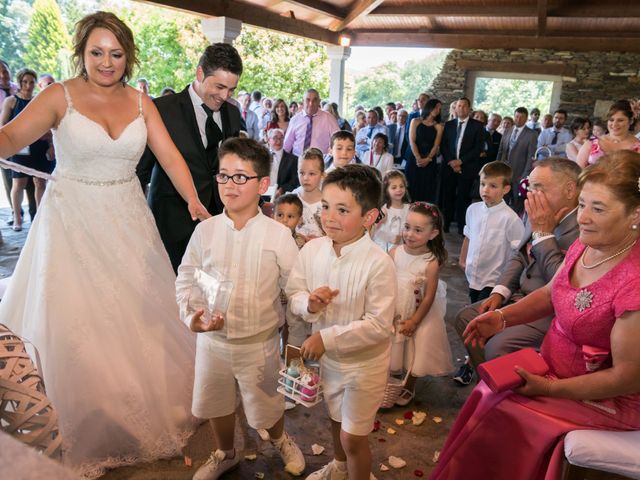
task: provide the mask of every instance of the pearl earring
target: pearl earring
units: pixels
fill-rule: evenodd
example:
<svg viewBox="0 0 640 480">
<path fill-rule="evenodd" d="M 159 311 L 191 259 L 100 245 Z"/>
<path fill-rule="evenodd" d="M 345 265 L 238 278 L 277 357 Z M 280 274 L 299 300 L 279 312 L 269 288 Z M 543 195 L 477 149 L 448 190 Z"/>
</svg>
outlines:
<svg viewBox="0 0 640 480">
<path fill-rule="evenodd" d="M 633 224 L 631 227 L 632 230 L 638 230 L 638 226 L 637 224 Z"/>
</svg>

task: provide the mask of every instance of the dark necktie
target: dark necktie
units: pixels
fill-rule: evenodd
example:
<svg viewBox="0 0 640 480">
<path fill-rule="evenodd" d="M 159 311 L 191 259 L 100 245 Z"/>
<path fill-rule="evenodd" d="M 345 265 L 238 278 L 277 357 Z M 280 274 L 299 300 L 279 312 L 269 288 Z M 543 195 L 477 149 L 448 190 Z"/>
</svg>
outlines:
<svg viewBox="0 0 640 480">
<path fill-rule="evenodd" d="M 367 138 L 370 139 L 372 138 L 372 134 L 373 134 L 374 127 L 368 127 L 368 129 Z"/>
<path fill-rule="evenodd" d="M 207 118 L 205 126 L 205 130 L 207 141 L 207 145 L 206 150 L 207 154 L 217 154 L 217 150 L 219 142 L 223 139 L 223 134 L 219 127 L 213 118 L 213 111 L 207 106 L 203 102 L 202 107 L 205 111 L 207 115 Z"/>
<path fill-rule="evenodd" d="M 313 116 L 309 115 L 308 116 L 308 124 L 305 133 L 303 148 L 303 151 L 308 149 L 310 147 L 311 143 L 312 136 L 313 122 Z"/>
<path fill-rule="evenodd" d="M 558 131 L 554 131 L 554 135 L 551 142 L 551 145 L 556 145 L 558 140 L 558 136 L 559 132 Z"/>
<path fill-rule="evenodd" d="M 460 140 L 462 128 L 465 122 L 463 121 L 458 121 L 456 136 L 456 146 L 455 144 L 456 152 L 456 158 L 460 157 L 459 156 L 459 150 Z"/>
<path fill-rule="evenodd" d="M 515 146 L 517 139 L 519 130 L 518 128 L 514 128 L 510 139 L 509 146 L 509 150 L 513 149 L 514 145 Z"/>
</svg>

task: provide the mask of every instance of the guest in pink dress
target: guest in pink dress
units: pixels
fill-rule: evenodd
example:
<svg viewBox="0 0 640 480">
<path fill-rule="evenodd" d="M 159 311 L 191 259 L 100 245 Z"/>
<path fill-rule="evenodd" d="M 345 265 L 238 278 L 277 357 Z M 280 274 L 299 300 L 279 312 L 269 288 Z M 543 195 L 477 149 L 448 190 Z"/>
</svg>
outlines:
<svg viewBox="0 0 640 480">
<path fill-rule="evenodd" d="M 576 162 L 583 168 L 596 162 L 605 154 L 621 150 L 629 150 L 640 153 L 640 141 L 633 135 L 634 125 L 634 114 L 629 100 L 619 100 L 612 105 L 607 114 L 607 121 L 608 133 L 598 138 L 595 136 L 584 142 L 578 153 Z"/>
<path fill-rule="evenodd" d="M 515 367 L 526 383 L 514 391 L 495 394 L 481 381 L 463 407 L 450 433 L 431 478 L 439 479 L 550 480 L 560 478 L 563 454 L 563 439 L 567 432 L 578 429 L 640 430 L 640 350 L 636 347 L 640 334 L 640 245 L 638 241 L 640 220 L 640 155 L 624 150 L 605 156 L 595 165 L 589 167 L 581 174 L 578 218 L 580 236 L 567 252 L 563 265 L 550 283 L 508 307 L 480 315 L 470 322 L 465 332 L 466 342 L 483 346 L 490 337 L 506 327 L 526 323 L 551 314 L 555 317 L 541 347 L 541 354 L 551 369 L 545 377 L 536 375 Z"/>
</svg>

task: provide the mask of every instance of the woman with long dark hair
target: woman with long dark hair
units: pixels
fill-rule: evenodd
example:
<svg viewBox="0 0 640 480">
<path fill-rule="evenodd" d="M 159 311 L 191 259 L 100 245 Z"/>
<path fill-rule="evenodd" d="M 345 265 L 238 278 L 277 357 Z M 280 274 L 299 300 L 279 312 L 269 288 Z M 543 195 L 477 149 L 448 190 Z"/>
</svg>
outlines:
<svg viewBox="0 0 640 480">
<path fill-rule="evenodd" d="M 440 115 L 442 104 L 438 99 L 429 99 L 419 117 L 412 120 L 410 126 L 409 137 L 411 153 L 408 158 L 405 171 L 409 187 L 409 192 L 413 201 L 426 201 L 435 204 L 437 196 L 437 168 L 435 159 L 438 152 L 443 133 L 443 128 Z"/>
</svg>

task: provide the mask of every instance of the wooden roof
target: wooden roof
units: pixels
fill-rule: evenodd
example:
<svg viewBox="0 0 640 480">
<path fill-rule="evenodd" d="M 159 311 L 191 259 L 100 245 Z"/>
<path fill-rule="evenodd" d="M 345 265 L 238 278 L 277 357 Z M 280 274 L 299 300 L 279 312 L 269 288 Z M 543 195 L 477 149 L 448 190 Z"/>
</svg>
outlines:
<svg viewBox="0 0 640 480">
<path fill-rule="evenodd" d="M 452 48 L 544 48 L 579 51 L 583 50 L 640 52 L 640 0 L 518 0 L 512 1 L 490 0 L 242 0 L 154 0 L 149 2 L 207 16 L 227 16 L 241 20 L 247 24 L 305 37 L 330 44 L 339 44 L 339 34 L 345 33 L 351 36 L 351 46 L 394 46 Z"/>
</svg>

